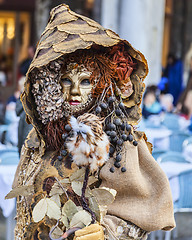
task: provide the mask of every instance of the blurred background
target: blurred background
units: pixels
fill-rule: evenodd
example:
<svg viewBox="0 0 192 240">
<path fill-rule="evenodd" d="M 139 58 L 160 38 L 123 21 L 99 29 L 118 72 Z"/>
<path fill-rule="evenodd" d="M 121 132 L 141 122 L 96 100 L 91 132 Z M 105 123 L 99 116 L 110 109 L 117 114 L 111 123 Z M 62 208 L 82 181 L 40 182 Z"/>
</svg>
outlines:
<svg viewBox="0 0 192 240">
<path fill-rule="evenodd" d="M 191 184 L 187 184 L 184 177 L 188 174 L 187 179 L 192 179 L 192 55 L 192 0 L 65 0 L 0 0 L 0 187 L 0 202 L 0 240 L 13 240 L 13 220 L 15 205 L 14 200 L 4 200 L 4 196 L 9 192 L 16 167 L 19 160 L 19 153 L 24 140 L 32 126 L 24 124 L 25 116 L 19 97 L 22 91 L 26 73 L 34 55 L 36 45 L 49 19 L 49 13 L 52 8 L 62 3 L 68 4 L 73 11 L 87 16 L 95 20 L 105 27 L 113 30 L 123 38 L 129 41 L 133 47 L 141 51 L 147 59 L 149 66 L 149 73 L 145 81 L 146 87 L 143 99 L 142 108 L 143 117 L 138 126 L 138 130 L 144 130 L 154 147 L 153 154 L 154 158 L 161 166 L 169 178 L 173 192 L 175 212 L 179 212 L 184 209 L 184 213 L 177 217 L 177 231 L 173 234 L 154 233 L 151 238 L 184 238 L 192 239 L 192 231 L 189 227 L 192 223 L 192 215 L 188 214 L 192 209 L 192 189 Z M 188 194 L 188 198 L 186 199 L 184 193 L 180 191 L 184 189 Z M 186 200 L 187 202 L 181 202 L 181 195 Z M 186 184 L 184 188 L 180 186 L 181 182 Z"/>
<path fill-rule="evenodd" d="M 1 80 L 1 87 L 6 86 L 5 91 L 1 91 L 1 97 L 5 102 L 8 95 L 13 93 L 17 85 L 18 79 L 22 73 L 17 67 L 27 58 L 32 57 L 32 49 L 29 49 L 30 46 L 35 48 L 36 44 L 48 21 L 50 9 L 55 6 L 64 2 L 69 5 L 72 10 L 92 18 L 100 23 L 105 27 L 113 30 L 118 33 L 121 37 L 127 39 L 135 48 L 140 50 L 145 56 L 148 61 L 150 71 L 146 83 L 148 85 L 153 83 L 156 84 L 160 81 L 162 67 L 166 67 L 167 63 L 167 57 L 171 52 L 175 57 L 184 61 L 190 49 L 192 38 L 191 23 L 192 25 L 192 0 L 137 0 L 133 1 L 129 0 L 40 0 L 0 0 L 0 68 L 6 75 L 6 80 Z"/>
</svg>

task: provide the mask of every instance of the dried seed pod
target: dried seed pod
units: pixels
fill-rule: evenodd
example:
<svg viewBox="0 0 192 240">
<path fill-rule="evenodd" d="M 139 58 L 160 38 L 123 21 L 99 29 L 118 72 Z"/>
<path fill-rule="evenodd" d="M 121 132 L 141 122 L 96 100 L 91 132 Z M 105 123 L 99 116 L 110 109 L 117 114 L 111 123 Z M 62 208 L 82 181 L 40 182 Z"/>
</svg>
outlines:
<svg viewBox="0 0 192 240">
<path fill-rule="evenodd" d="M 128 139 L 127 140 L 127 136 L 128 135 L 124 134 L 122 136 L 123 141 L 127 141 Z"/>
<path fill-rule="evenodd" d="M 96 114 L 102 113 L 101 112 L 102 110 L 100 106 L 97 106 L 96 111 L 95 109 Z"/>
<path fill-rule="evenodd" d="M 101 103 L 100 106 L 103 110 L 106 110 L 108 106 L 107 105 L 106 103 Z"/>
<path fill-rule="evenodd" d="M 130 140 L 130 142 L 133 141 L 133 137 L 130 133 L 127 138 L 129 142 Z"/>
<path fill-rule="evenodd" d="M 116 109 L 115 112 L 115 113 L 117 116 L 121 116 L 121 110 L 120 109 Z"/>
<path fill-rule="evenodd" d="M 120 119 L 118 118 L 116 118 L 113 123 L 117 126 L 120 126 L 122 123 Z"/>
<path fill-rule="evenodd" d="M 114 131 L 111 131 L 110 134 L 111 138 L 115 138 L 117 135 L 118 134 Z"/>
<path fill-rule="evenodd" d="M 110 103 L 110 104 L 116 101 L 116 98 L 111 96 L 110 98 L 109 96 L 108 103 Z"/>
<path fill-rule="evenodd" d="M 119 162 L 115 162 L 114 165 L 116 168 L 120 168 L 121 167 L 121 163 Z"/>
<path fill-rule="evenodd" d="M 116 158 L 115 158 L 117 162 L 120 162 L 122 158 L 122 155 L 121 154 L 117 154 Z"/>
<path fill-rule="evenodd" d="M 126 172 L 126 168 L 124 167 L 122 167 L 121 170 L 121 172 Z"/>
</svg>

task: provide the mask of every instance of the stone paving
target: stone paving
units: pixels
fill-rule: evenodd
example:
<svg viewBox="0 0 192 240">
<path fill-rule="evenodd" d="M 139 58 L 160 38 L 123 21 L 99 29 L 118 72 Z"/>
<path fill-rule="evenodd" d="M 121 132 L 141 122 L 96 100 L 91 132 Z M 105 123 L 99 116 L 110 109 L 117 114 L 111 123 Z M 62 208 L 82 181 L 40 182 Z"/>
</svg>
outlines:
<svg viewBox="0 0 192 240">
<path fill-rule="evenodd" d="M 176 220 L 176 229 L 173 229 L 175 230 L 171 232 L 171 239 L 178 240 L 192 240 L 192 212 L 190 213 L 177 213 L 175 214 Z M 160 231 L 157 231 L 159 232 L 155 234 L 155 239 L 154 236 L 150 236 L 149 239 L 150 240 L 164 240 L 165 238 L 165 233 L 164 231 L 160 233 Z M 168 240 L 167 238 L 166 240 Z"/>
<path fill-rule="evenodd" d="M 2 214 L 1 207 L 0 210 L 0 240 L 6 240 L 6 228 L 5 219 Z"/>
<path fill-rule="evenodd" d="M 177 232 L 178 234 L 177 239 L 188 240 L 192 240 L 192 213 L 177 213 L 176 216 Z"/>
</svg>

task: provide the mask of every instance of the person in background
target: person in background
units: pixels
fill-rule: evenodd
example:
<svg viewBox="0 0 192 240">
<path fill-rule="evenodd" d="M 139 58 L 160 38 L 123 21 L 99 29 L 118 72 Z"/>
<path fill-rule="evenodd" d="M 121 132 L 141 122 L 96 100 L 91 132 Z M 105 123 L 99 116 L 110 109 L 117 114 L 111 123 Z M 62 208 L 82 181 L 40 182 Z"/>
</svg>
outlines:
<svg viewBox="0 0 192 240">
<path fill-rule="evenodd" d="M 142 114 L 145 119 L 146 119 L 151 115 L 158 115 L 160 112 L 161 114 L 162 108 L 158 100 L 157 99 L 156 95 L 155 90 L 150 87 L 148 87 L 145 92 L 143 99 L 143 103 Z"/>
<path fill-rule="evenodd" d="M 19 69 L 19 70 L 21 74 L 21 75 L 25 76 L 31 63 L 34 56 L 34 48 L 33 46 L 29 46 L 28 49 L 28 56 L 25 60 L 21 62 Z"/>
<path fill-rule="evenodd" d="M 0 86 L 1 86 L 5 87 L 7 83 L 6 67 L 6 66 L 5 62 L 6 64 L 6 57 L 2 55 L 1 57 L 0 55 Z"/>
<path fill-rule="evenodd" d="M 189 127 L 188 127 L 191 132 L 192 130 L 192 89 L 190 90 L 189 90 L 186 96 L 186 98 L 184 104 L 188 110 L 188 118 L 190 121 Z"/>
<path fill-rule="evenodd" d="M 2 69 L 0 65 L 0 86 L 1 86 L 5 87 L 6 85 L 6 75 L 4 71 Z"/>
<path fill-rule="evenodd" d="M 165 75 L 164 69 L 162 69 L 162 75 L 159 83 L 158 84 L 158 89 L 159 89 L 161 93 L 165 94 L 168 93 L 168 79 Z"/>
<path fill-rule="evenodd" d="M 20 92 L 18 88 L 17 87 L 13 94 L 9 97 L 7 101 L 7 105 L 10 103 L 14 102 L 15 104 L 20 95 Z"/>
<path fill-rule="evenodd" d="M 16 102 L 12 101 L 6 105 L 5 118 L 5 124 L 8 125 L 8 129 L 6 133 L 5 145 L 6 144 L 10 144 L 14 146 L 17 146 L 18 138 L 17 130 L 18 126 L 19 119 L 16 114 L 15 111 L 16 106 Z"/>
<path fill-rule="evenodd" d="M 188 79 L 186 87 L 182 93 L 178 101 L 177 106 L 177 112 L 181 115 L 182 115 L 187 119 L 189 119 L 191 116 L 190 111 L 192 101 L 191 103 L 187 100 L 187 96 L 188 98 L 190 97 L 190 93 L 188 92 L 192 91 L 192 57 L 191 57 L 189 73 L 188 76 L 189 76 Z"/>
<path fill-rule="evenodd" d="M 173 96 L 170 94 L 161 94 L 160 97 L 160 103 L 163 111 L 170 113 L 172 113 L 174 109 L 173 100 Z"/>
<path fill-rule="evenodd" d="M 10 143 L 15 146 L 17 146 L 18 142 L 18 134 L 19 118 L 17 114 L 16 113 L 16 104 L 19 99 L 20 95 L 21 92 L 23 88 L 23 84 L 24 80 L 22 80 L 22 84 L 21 84 L 20 80 L 18 83 L 16 89 L 13 94 L 13 95 L 10 96 L 7 101 L 5 113 L 5 124 L 9 126 L 9 127 L 6 133 L 6 143 Z"/>
<path fill-rule="evenodd" d="M 16 113 L 18 117 L 20 117 L 19 121 L 18 130 L 18 148 L 19 154 L 20 154 L 22 146 L 28 134 L 32 128 L 32 125 L 27 123 L 25 119 L 26 119 L 26 114 L 23 108 L 20 98 L 19 97 L 16 103 Z M 28 49 L 28 56 L 20 65 L 19 70 L 21 75 L 22 75 L 18 82 L 20 90 L 20 95 L 23 91 L 24 87 L 25 76 L 32 61 L 34 54 L 34 48 L 33 46 L 29 46 Z"/>
<path fill-rule="evenodd" d="M 15 112 L 16 110 L 16 114 L 20 119 L 19 118 L 18 131 L 18 148 L 19 154 L 20 156 L 21 149 L 28 134 L 32 128 L 32 125 L 27 123 L 26 120 L 26 114 L 23 108 L 22 102 L 21 102 L 20 98 L 19 98 L 16 103 L 16 107 Z M 19 85 L 20 91 L 22 94 L 24 87 L 25 76 L 21 77 L 18 83 Z"/>
<path fill-rule="evenodd" d="M 178 99 L 183 89 L 183 65 L 181 61 L 175 57 L 175 55 L 170 53 L 168 56 L 168 63 L 165 69 L 165 74 L 164 76 L 168 78 L 168 93 L 170 93 L 173 97 L 174 99 L 173 104 L 176 106 Z"/>
<path fill-rule="evenodd" d="M 0 124 L 3 124 L 4 122 L 5 108 L 5 107 L 2 101 L 0 99 Z"/>
</svg>

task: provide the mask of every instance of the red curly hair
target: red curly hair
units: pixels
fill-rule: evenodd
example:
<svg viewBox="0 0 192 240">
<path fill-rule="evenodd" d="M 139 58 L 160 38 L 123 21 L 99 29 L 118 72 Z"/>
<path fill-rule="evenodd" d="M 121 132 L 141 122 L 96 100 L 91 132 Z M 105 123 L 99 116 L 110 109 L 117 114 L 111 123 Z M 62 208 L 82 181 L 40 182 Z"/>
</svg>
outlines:
<svg viewBox="0 0 192 240">
<path fill-rule="evenodd" d="M 64 60 L 64 69 L 68 68 L 67 67 L 68 63 L 74 62 L 80 65 L 83 64 L 88 70 L 93 71 L 91 77 L 90 75 L 90 80 L 93 85 L 92 96 L 96 97 L 102 93 L 104 89 L 109 87 L 111 84 L 114 88 L 112 80 L 113 78 L 117 83 L 126 80 L 131 74 L 136 65 L 131 57 L 126 50 L 124 43 L 119 44 L 114 46 L 110 48 L 107 48 L 96 46 L 88 50 L 79 50 L 74 53 L 68 55 Z M 111 94 L 109 91 L 107 95 Z M 94 84 L 96 79 L 96 85 Z"/>
</svg>

